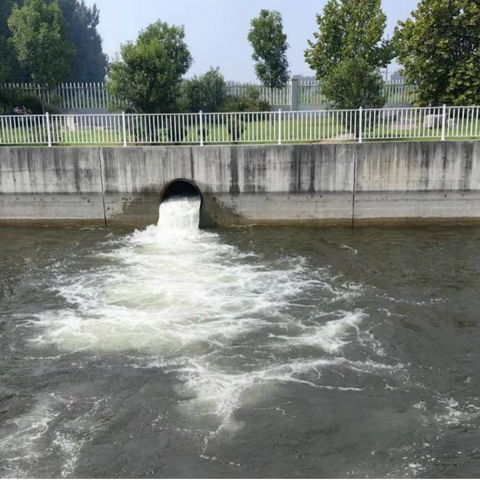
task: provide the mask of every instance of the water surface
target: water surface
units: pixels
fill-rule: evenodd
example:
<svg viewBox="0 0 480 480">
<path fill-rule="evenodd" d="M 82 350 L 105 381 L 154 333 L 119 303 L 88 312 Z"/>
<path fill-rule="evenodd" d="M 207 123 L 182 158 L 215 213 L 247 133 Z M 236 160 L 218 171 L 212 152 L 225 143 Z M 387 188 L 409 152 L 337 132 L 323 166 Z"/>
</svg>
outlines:
<svg viewBox="0 0 480 480">
<path fill-rule="evenodd" d="M 54 228 L 0 227 L 0 477 L 480 477 L 480 328 L 479 228 L 374 229 L 243 228 L 198 231 L 198 205 L 191 201 L 162 206 L 159 225 L 135 232 L 95 228 L 60 227 Z"/>
</svg>

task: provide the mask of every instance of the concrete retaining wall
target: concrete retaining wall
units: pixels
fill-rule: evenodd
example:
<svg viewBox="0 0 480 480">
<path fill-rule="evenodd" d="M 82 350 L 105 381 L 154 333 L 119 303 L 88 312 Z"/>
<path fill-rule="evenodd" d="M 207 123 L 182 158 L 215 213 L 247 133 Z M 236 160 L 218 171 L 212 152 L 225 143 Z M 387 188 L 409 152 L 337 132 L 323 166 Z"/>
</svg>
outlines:
<svg viewBox="0 0 480 480">
<path fill-rule="evenodd" d="M 141 226 L 156 222 L 162 189 L 172 180 L 185 179 L 195 183 L 203 194 L 202 225 L 263 224 L 353 225 L 368 224 L 480 221 L 480 142 L 385 142 L 387 143 L 266 146 L 153 147 L 112 147 L 0 148 L 0 221 L 79 222 L 116 224 L 120 223 Z"/>
</svg>

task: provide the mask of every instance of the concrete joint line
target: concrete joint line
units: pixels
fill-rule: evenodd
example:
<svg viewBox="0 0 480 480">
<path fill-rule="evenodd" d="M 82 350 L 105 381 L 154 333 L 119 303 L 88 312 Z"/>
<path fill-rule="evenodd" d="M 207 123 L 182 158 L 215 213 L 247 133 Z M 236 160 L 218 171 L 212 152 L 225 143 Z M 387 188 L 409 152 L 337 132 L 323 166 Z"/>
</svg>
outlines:
<svg viewBox="0 0 480 480">
<path fill-rule="evenodd" d="M 104 216 L 104 223 L 106 227 L 107 225 L 106 207 L 105 200 L 105 191 L 103 173 L 103 167 L 104 163 L 103 159 L 104 149 L 101 147 L 99 147 L 99 159 L 100 175 L 102 191 L 103 212 Z"/>
</svg>

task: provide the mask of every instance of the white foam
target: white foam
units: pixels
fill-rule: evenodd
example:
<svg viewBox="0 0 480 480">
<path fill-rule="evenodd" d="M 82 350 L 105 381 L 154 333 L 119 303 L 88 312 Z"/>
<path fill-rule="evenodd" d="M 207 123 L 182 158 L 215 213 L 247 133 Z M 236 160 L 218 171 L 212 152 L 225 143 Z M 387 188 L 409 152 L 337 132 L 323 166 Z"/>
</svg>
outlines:
<svg viewBox="0 0 480 480">
<path fill-rule="evenodd" d="M 198 230 L 198 201 L 189 199 L 180 201 L 163 203 L 161 207 L 159 225 L 135 232 L 121 247 L 106 255 L 112 260 L 111 266 L 81 275 L 74 279 L 64 278 L 57 290 L 72 306 L 38 315 L 38 324 L 46 328 L 36 341 L 56 344 L 63 351 L 88 350 L 98 352 L 108 352 L 137 350 L 148 353 L 166 355 L 207 344 L 228 345 L 232 340 L 253 330 L 259 329 L 294 297 L 301 291 L 308 279 L 303 273 L 303 267 L 295 259 L 276 265 L 263 263 L 254 256 L 242 253 L 231 246 L 222 244 L 217 235 Z"/>
<path fill-rule="evenodd" d="M 475 406 L 470 404 L 461 406 L 457 400 L 448 397 L 442 398 L 441 396 L 438 400 L 440 405 L 444 406 L 444 412 L 435 414 L 435 419 L 440 423 L 447 426 L 458 425 L 478 418 L 480 409 Z"/>
<path fill-rule="evenodd" d="M 333 387 L 329 385 L 322 385 L 319 381 L 322 375 L 322 370 L 331 366 L 345 366 L 349 369 L 351 363 L 340 357 L 327 359 L 292 360 L 287 363 L 278 363 L 253 370 L 244 372 L 233 372 L 215 368 L 205 362 L 193 362 L 178 371 L 183 372 L 187 392 L 195 393 L 195 399 L 186 403 L 185 408 L 198 413 L 213 415 L 219 419 L 217 427 L 219 431 L 226 429 L 234 429 L 239 426 L 235 419 L 235 413 L 239 406 L 253 405 L 265 397 L 272 387 L 289 383 L 295 383 L 302 384 L 308 387 L 331 390 L 335 389 L 354 392 L 360 391 L 362 388 L 352 387 Z"/>
<path fill-rule="evenodd" d="M 347 334 L 352 331 L 359 335 L 359 324 L 366 315 L 362 312 L 358 311 L 356 312 L 337 312 L 342 316 L 338 319 L 325 322 L 319 325 L 303 327 L 303 333 L 294 337 L 281 335 L 276 338 L 286 341 L 289 346 L 317 346 L 328 353 L 335 353 L 351 341 L 346 339 Z"/>
<path fill-rule="evenodd" d="M 67 307 L 38 314 L 37 325 L 43 329 L 35 340 L 38 345 L 55 344 L 59 350 L 68 352 L 82 350 L 97 354 L 123 352 L 131 357 L 150 357 L 150 361 L 141 362 L 140 368 L 168 368 L 179 372 L 185 382 L 185 388 L 197 399 L 185 408 L 196 408 L 218 417 L 221 427 L 234 424 L 234 412 L 243 403 L 263 395 L 271 386 L 289 382 L 300 383 L 313 388 L 338 389 L 354 392 L 359 389 L 348 384 L 336 386 L 324 385 L 319 381 L 322 369 L 331 365 L 343 365 L 358 373 L 388 371 L 391 367 L 373 362 L 351 362 L 339 355 L 349 342 L 357 341 L 365 314 L 358 309 L 352 312 L 336 308 L 337 301 L 344 305 L 361 293 L 360 285 L 344 284 L 329 274 L 328 268 L 310 270 L 304 259 L 293 257 L 267 261 L 256 255 L 223 243 L 219 234 L 198 230 L 199 199 L 182 199 L 161 204 L 159 224 L 134 233 L 105 253 L 100 254 L 108 264 L 74 277 L 62 276 L 54 290 L 68 302 Z M 280 353 L 300 347 L 318 348 L 318 356 L 307 359 L 298 354 L 285 359 Z M 304 320 L 289 316 L 289 309 L 305 306 Z M 329 306 L 329 312 L 322 312 L 319 305 L 301 301 L 312 297 Z M 256 349 L 242 352 L 252 341 Z"/>
</svg>

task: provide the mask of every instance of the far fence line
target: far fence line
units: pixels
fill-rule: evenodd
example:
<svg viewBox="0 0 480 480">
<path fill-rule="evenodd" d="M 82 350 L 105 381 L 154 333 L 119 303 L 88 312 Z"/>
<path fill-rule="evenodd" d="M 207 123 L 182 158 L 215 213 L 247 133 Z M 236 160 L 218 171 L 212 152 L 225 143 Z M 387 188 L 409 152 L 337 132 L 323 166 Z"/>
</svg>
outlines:
<svg viewBox="0 0 480 480">
<path fill-rule="evenodd" d="M 126 106 L 109 94 L 104 83 L 64 83 L 51 90 L 37 84 L 29 83 L 10 83 L 0 85 L 0 90 L 16 90 L 34 95 L 40 98 L 44 98 L 48 104 L 56 104 L 61 110 L 121 109 Z M 259 92 L 260 99 L 268 102 L 275 110 L 279 108 L 286 110 L 309 110 L 316 106 L 327 105 L 328 103 L 316 81 L 304 81 L 292 79 L 287 86 L 280 88 L 269 88 L 259 84 L 254 84 L 231 82 L 227 82 L 226 93 L 230 95 L 239 96 L 244 95 L 251 87 Z M 391 81 L 384 84 L 384 95 L 388 103 L 412 103 L 416 88 L 401 81 Z M 209 107 L 206 103 L 202 107 Z"/>
<path fill-rule="evenodd" d="M 375 140 L 387 140 L 480 138 L 480 107 L 442 107 L 372 109 L 342 110 L 256 112 L 240 113 L 145 114 L 100 114 L 18 115 L 0 116 L 0 145 L 136 145 L 207 144 L 271 143 L 346 142 L 359 142 Z"/>
</svg>

